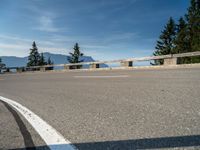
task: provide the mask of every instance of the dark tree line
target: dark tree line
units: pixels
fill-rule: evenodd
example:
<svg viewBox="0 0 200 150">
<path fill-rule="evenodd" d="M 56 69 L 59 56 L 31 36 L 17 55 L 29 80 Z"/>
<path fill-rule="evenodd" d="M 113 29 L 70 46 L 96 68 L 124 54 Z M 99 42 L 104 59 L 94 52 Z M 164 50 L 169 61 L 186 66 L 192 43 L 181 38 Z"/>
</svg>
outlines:
<svg viewBox="0 0 200 150">
<path fill-rule="evenodd" d="M 183 53 L 188 52 L 200 51 L 200 0 L 191 0 L 190 5 L 184 17 L 180 17 L 177 24 L 175 22 L 171 16 L 167 23 L 164 27 L 163 31 L 162 31 L 156 46 L 155 49 L 156 49 L 154 53 L 152 54 L 155 56 L 171 54 Z M 200 56 L 199 56 L 194 57 L 179 58 L 177 62 L 181 64 L 184 63 L 195 63 L 200 62 Z M 155 65 L 158 65 L 163 64 L 163 60 L 155 60 Z"/>
</svg>

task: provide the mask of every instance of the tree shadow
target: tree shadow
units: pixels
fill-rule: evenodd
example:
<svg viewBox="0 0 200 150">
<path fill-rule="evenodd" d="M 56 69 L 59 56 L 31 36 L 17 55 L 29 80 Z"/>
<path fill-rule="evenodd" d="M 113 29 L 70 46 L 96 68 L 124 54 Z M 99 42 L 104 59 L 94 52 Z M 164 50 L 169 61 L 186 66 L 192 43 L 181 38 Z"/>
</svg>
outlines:
<svg viewBox="0 0 200 150">
<path fill-rule="evenodd" d="M 152 149 L 171 148 L 176 148 L 191 147 L 196 146 L 194 147 L 200 146 L 200 135 L 188 135 L 190 136 L 186 136 L 166 137 L 154 138 L 136 139 L 130 140 L 110 141 L 97 142 L 79 143 L 72 143 L 77 149 L 82 150 L 128 150 L 147 149 Z M 63 150 L 65 146 L 66 145 L 51 145 L 50 148 L 52 149 Z M 49 148 L 46 146 L 40 146 L 35 148 L 38 150 L 46 150 Z M 23 148 L 19 149 L 11 149 L 14 150 L 22 150 Z M 31 150 L 31 146 L 27 149 Z"/>
</svg>

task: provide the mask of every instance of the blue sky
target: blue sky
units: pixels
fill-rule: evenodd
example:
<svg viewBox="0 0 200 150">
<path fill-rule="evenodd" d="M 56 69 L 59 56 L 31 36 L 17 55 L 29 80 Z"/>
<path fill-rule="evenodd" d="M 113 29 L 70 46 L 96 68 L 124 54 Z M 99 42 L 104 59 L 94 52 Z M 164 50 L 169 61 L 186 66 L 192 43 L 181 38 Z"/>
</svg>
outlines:
<svg viewBox="0 0 200 150">
<path fill-rule="evenodd" d="M 68 54 L 76 42 L 78 42 L 85 55 L 89 55 L 98 60 L 105 60 L 138 57 L 152 55 L 156 42 L 160 33 L 170 16 L 173 16 L 176 20 L 185 14 L 190 0 L 1 0 L 0 11 L 0 56 L 27 56 L 31 47 L 33 41 L 36 41 L 40 52 L 47 52 L 64 54 Z"/>
</svg>

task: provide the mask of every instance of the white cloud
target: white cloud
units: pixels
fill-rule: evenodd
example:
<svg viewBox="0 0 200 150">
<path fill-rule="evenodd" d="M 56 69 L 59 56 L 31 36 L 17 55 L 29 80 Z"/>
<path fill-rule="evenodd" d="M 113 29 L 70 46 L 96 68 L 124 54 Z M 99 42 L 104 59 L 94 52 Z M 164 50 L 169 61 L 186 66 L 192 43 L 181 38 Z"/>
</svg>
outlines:
<svg viewBox="0 0 200 150">
<path fill-rule="evenodd" d="M 99 45 L 82 45 L 80 46 L 84 48 L 95 49 L 102 49 L 109 48 L 107 46 Z"/>
<path fill-rule="evenodd" d="M 26 11 L 30 11 L 33 17 L 34 20 L 35 18 L 35 21 L 33 25 L 32 29 L 46 32 L 57 32 L 61 31 L 61 28 L 58 28 L 56 25 L 56 19 L 59 17 L 58 13 L 54 12 L 53 10 L 49 11 L 46 9 L 44 7 L 43 9 L 41 4 L 39 4 L 39 1 L 35 3 L 36 2 L 29 1 L 28 3 L 29 5 L 24 8 L 28 10 Z"/>
<path fill-rule="evenodd" d="M 104 38 L 104 42 L 108 42 L 119 43 L 116 41 L 119 41 L 133 39 L 140 37 L 138 34 L 139 33 L 126 32 L 128 33 L 114 33 L 109 36 L 108 36 Z"/>
<path fill-rule="evenodd" d="M 133 44 L 127 43 L 126 41 L 130 39 L 138 38 L 139 36 L 138 34 L 134 33 L 114 33 L 116 34 L 111 34 L 104 38 L 105 37 L 98 37 L 98 38 L 91 36 L 65 36 L 57 34 L 53 34 L 52 36 L 42 37 L 41 38 L 36 40 L 36 43 L 40 52 L 48 52 L 60 54 L 68 54 L 72 49 L 76 41 L 80 44 L 81 49 L 85 55 L 91 56 L 95 59 L 103 60 L 116 59 L 127 58 L 135 56 L 143 56 L 150 55 L 152 51 L 150 50 L 145 50 L 145 48 L 141 49 L 141 47 Z M 1 35 L 0 33 L 0 56 L 27 56 L 32 45 L 32 43 L 35 39 L 23 37 L 21 37 L 14 35 Z M 153 39 L 149 39 L 150 41 Z M 137 49 L 139 50 L 134 50 Z"/>
<path fill-rule="evenodd" d="M 39 24 L 37 28 L 36 26 L 34 29 L 47 32 L 57 32 L 61 30 L 55 26 L 54 23 L 54 18 L 50 16 L 41 16 L 38 21 Z"/>
<path fill-rule="evenodd" d="M 13 35 L 0 35 L 0 55 L 3 56 L 27 56 L 29 53 L 29 49 L 31 48 L 33 40 L 28 38 L 24 38 Z M 61 43 L 56 44 L 51 41 L 41 40 L 40 40 L 36 41 L 36 42 L 39 49 L 39 52 L 47 52 L 45 51 L 54 52 L 61 52 L 61 49 L 63 49 L 62 45 L 59 44 Z"/>
<path fill-rule="evenodd" d="M 28 50 L 27 52 L 28 48 L 28 45 L 24 45 L 12 44 L 8 44 L 0 43 L 0 56 L 20 56 L 18 57 L 27 56 L 28 54 Z"/>
<path fill-rule="evenodd" d="M 13 35 L 0 35 L 0 45 L 0 56 L 14 56 L 23 57 L 28 55 L 29 54 L 29 50 L 31 47 L 33 40 L 28 38 L 24 38 Z M 86 38 L 78 36 L 73 36 L 72 38 L 67 36 L 51 36 L 53 37 L 48 37 L 47 40 L 39 40 L 41 39 L 36 40 L 36 42 L 39 52 L 48 52 L 60 54 L 68 54 L 72 49 L 75 42 L 79 39 L 79 40 L 83 39 L 85 40 L 88 38 L 90 41 L 90 37 L 86 37 Z M 103 53 L 103 49 L 108 48 L 107 46 L 99 45 L 93 43 L 89 45 L 87 44 L 80 44 L 81 50 L 87 55 L 91 56 L 96 57 L 104 55 Z M 86 41 L 82 42 L 85 43 L 89 43 Z M 57 37 L 57 41 L 55 40 Z"/>
<path fill-rule="evenodd" d="M 7 44 L 3 43 L 0 43 L 0 56 L 14 56 L 23 57 L 28 55 L 29 53 L 29 49 L 30 51 L 31 45 L 33 43 L 24 43 L 19 44 L 13 43 L 15 44 L 5 43 Z M 40 53 L 43 52 L 47 52 L 64 54 L 68 54 L 69 50 L 65 50 L 63 47 L 57 46 L 55 45 L 50 47 L 50 46 L 45 45 L 40 42 L 38 42 L 37 44 L 36 42 L 39 51 Z"/>
<path fill-rule="evenodd" d="M 17 41 L 20 42 L 18 41 L 25 42 L 31 42 L 32 40 L 24 38 L 21 38 L 17 36 L 13 35 L 0 35 L 0 39 L 2 40 L 6 40 L 15 41 L 15 42 Z"/>
</svg>

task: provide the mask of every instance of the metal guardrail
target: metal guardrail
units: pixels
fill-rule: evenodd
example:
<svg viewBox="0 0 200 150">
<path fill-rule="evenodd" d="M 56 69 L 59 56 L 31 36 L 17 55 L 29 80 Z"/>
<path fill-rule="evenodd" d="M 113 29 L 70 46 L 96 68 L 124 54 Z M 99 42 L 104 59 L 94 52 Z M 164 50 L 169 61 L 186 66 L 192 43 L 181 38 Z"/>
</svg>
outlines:
<svg viewBox="0 0 200 150">
<path fill-rule="evenodd" d="M 164 61 L 164 65 L 176 65 L 177 63 L 177 58 L 184 57 L 200 56 L 200 51 L 196 51 L 196 52 L 183 53 L 179 54 L 174 54 L 158 56 L 153 56 L 137 58 L 123 59 L 117 60 L 105 61 L 87 62 L 64 64 L 60 64 L 48 65 L 42 66 L 24 67 L 13 67 L 3 68 L 6 70 L 12 69 L 16 69 L 18 71 L 16 72 L 21 72 L 25 70 L 44 70 L 42 71 L 48 70 L 48 68 L 60 67 L 64 67 L 64 69 L 78 69 L 78 67 L 76 66 L 90 65 L 92 69 L 93 68 L 97 68 L 101 67 L 98 65 L 103 64 L 119 63 L 124 67 L 132 67 L 134 62 L 145 61 L 155 60 L 159 60 L 163 59 Z"/>
</svg>

